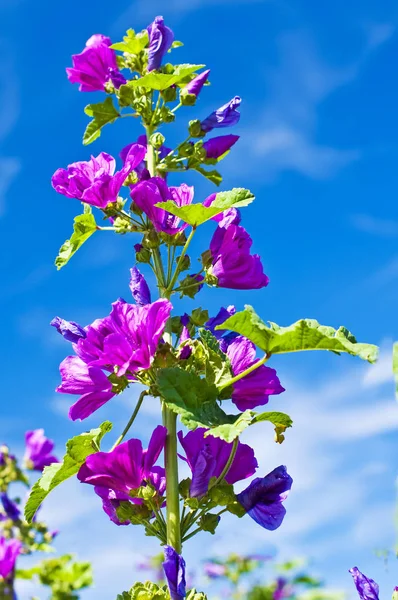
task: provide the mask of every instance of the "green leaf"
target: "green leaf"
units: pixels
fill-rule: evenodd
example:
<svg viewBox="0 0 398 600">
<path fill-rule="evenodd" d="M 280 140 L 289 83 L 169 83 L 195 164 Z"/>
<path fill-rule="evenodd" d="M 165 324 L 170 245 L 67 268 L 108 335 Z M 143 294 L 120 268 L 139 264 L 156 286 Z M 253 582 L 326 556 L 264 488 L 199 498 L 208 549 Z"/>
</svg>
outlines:
<svg viewBox="0 0 398 600">
<path fill-rule="evenodd" d="M 246 306 L 244 311 L 239 312 L 229 318 L 215 329 L 228 329 L 248 338 L 261 349 L 268 354 L 276 354 L 310 350 L 328 350 L 338 354 L 347 353 L 372 363 L 377 360 L 378 352 L 378 347 L 372 344 L 358 343 L 352 333 L 344 327 L 337 329 L 327 326 L 320 325 L 316 320 L 308 319 L 302 319 L 287 327 L 281 327 L 271 321 L 268 327 L 255 312 L 251 306 Z"/>
<path fill-rule="evenodd" d="M 67 442 L 66 447 L 66 453 L 61 463 L 54 463 L 44 469 L 43 473 L 39 480 L 34 484 L 25 507 L 25 518 L 30 523 L 39 507 L 43 501 L 54 488 L 64 481 L 77 473 L 87 457 L 95 452 L 99 451 L 101 441 L 104 435 L 112 429 L 112 425 L 109 421 L 105 421 L 99 427 L 87 432 L 74 437 Z"/>
<path fill-rule="evenodd" d="M 64 244 L 60 247 L 59 253 L 55 260 L 55 265 L 58 271 L 59 270 L 68 263 L 71 258 L 79 249 L 82 245 L 97 229 L 97 225 L 94 217 L 92 213 L 85 210 L 84 214 L 76 216 L 74 220 L 73 233 L 70 239 L 66 240 Z"/>
<path fill-rule="evenodd" d="M 275 440 L 277 443 L 281 443 L 284 441 L 284 437 L 283 433 L 287 430 L 286 429 L 292 426 L 293 422 L 289 415 L 284 413 L 276 412 L 266 412 L 257 414 L 252 418 L 251 424 L 255 424 L 259 422 L 269 421 L 274 425 L 275 429 Z"/>
<path fill-rule="evenodd" d="M 215 200 L 208 208 L 199 203 L 179 207 L 173 201 L 169 200 L 165 202 L 160 202 L 154 205 L 163 209 L 180 218 L 193 227 L 197 227 L 215 216 L 232 207 L 238 208 L 246 206 L 254 200 L 254 196 L 249 190 L 242 188 L 235 188 L 229 191 L 217 193 Z"/>
<path fill-rule="evenodd" d="M 87 105 L 84 110 L 87 115 L 93 118 L 87 126 L 83 136 L 83 144 L 86 145 L 90 144 L 101 136 L 101 130 L 103 126 L 116 120 L 121 115 L 114 106 L 112 98 L 109 95 L 104 102 Z"/>
<path fill-rule="evenodd" d="M 182 423 L 192 430 L 200 427 L 209 428 L 208 434 L 223 439 L 229 443 L 242 433 L 251 422 L 254 413 L 246 411 L 237 415 L 227 415 L 216 402 L 217 394 L 217 389 L 215 385 L 209 383 L 195 374 L 178 368 L 165 368 L 158 372 L 157 384 L 161 395 L 168 407 L 174 412 L 180 415 Z"/>
<path fill-rule="evenodd" d="M 216 529 L 220 521 L 220 517 L 217 514 L 213 513 L 207 513 L 202 516 L 199 521 L 198 524 L 204 532 L 205 531 L 206 531 L 212 534 L 215 534 Z"/>
<path fill-rule="evenodd" d="M 184 64 L 176 66 L 172 74 L 157 73 L 151 72 L 140 78 L 132 80 L 129 84 L 135 87 L 145 87 L 154 90 L 162 91 L 180 82 L 189 75 L 202 68 L 205 65 L 197 65 Z"/>
<path fill-rule="evenodd" d="M 393 346 L 393 373 L 395 378 L 396 388 L 396 395 L 398 399 L 398 342 L 395 342 Z"/>
<path fill-rule="evenodd" d="M 195 165 L 191 167 L 198 172 L 211 182 L 218 186 L 221 184 L 223 179 L 221 174 L 215 169 L 209 170 L 205 169 L 199 165 Z"/>
<path fill-rule="evenodd" d="M 146 29 L 136 34 L 133 29 L 129 29 L 126 33 L 126 36 L 123 37 L 123 42 L 115 43 L 110 46 L 112 49 L 130 54 L 138 54 L 145 48 L 148 43 L 148 33 Z"/>
</svg>

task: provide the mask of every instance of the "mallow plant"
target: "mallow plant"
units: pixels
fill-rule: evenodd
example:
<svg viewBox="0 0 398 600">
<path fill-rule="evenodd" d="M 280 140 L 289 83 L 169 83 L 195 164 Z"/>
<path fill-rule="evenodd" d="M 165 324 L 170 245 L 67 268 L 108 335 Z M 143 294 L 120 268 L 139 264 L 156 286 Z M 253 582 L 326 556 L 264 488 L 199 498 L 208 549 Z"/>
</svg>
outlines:
<svg viewBox="0 0 398 600">
<path fill-rule="evenodd" d="M 248 290 L 264 288 L 270 283 L 259 255 L 252 251 L 253 240 L 245 229 L 243 210 L 254 201 L 253 191 L 241 188 L 217 191 L 206 198 L 194 198 L 194 187 L 189 184 L 190 172 L 195 170 L 219 187 L 223 181 L 217 167 L 238 142 L 238 136 L 223 131 L 239 123 L 241 98 L 237 95 L 209 114 L 203 115 L 199 105 L 210 79 L 210 71 L 200 64 L 176 64 L 168 61 L 182 43 L 175 40 L 173 32 L 159 15 L 147 28 L 139 32 L 129 29 L 121 42 L 114 43 L 102 33 L 93 35 L 80 53 L 74 55 L 66 76 L 84 93 L 103 92 L 103 101 L 86 105 L 85 112 L 90 119 L 82 140 L 86 146 L 99 138 L 104 127 L 122 119 L 142 125 L 143 131 L 114 157 L 104 152 L 59 168 L 51 178 L 55 192 L 84 207 L 74 222 L 73 235 L 63 244 L 56 259 L 56 268 L 61 269 L 92 235 L 129 235 L 132 240 L 132 264 L 129 289 L 118 289 L 109 313 L 86 325 L 56 317 L 51 323 L 65 339 L 67 355 L 60 365 L 59 393 L 72 395 L 69 419 L 83 421 L 107 403 L 117 408 L 114 398 L 129 388 L 136 388 L 138 400 L 124 429 L 112 439 L 110 421 L 68 440 L 64 460 L 46 467 L 42 477 L 34 487 L 24 513 L 29 523 L 50 491 L 71 475 L 93 488 L 99 504 L 116 526 L 126 527 L 126 537 L 132 539 L 129 524 L 143 527 L 147 535 L 157 538 L 164 551 L 163 566 L 167 587 L 152 582 L 136 583 L 117 597 L 121 600 L 141 598 L 200 600 L 204 595 L 186 587 L 183 545 L 196 535 L 214 535 L 225 513 L 252 520 L 269 532 L 281 526 L 292 479 L 285 466 L 276 466 L 269 474 L 259 472 L 254 448 L 240 441 L 241 434 L 252 427 L 274 427 L 278 444 L 293 421 L 286 413 L 260 410 L 271 398 L 285 392 L 275 368 L 285 353 L 320 350 L 353 355 L 372 363 L 377 358 L 377 346 L 358 342 L 348 328 L 324 326 L 313 319 L 303 319 L 285 327 L 261 319 L 252 307 L 221 307 L 215 316 L 189 302 L 200 298 L 202 287 Z M 159 420 L 145 449 L 132 425 L 144 401 L 158 408 Z M 188 122 L 186 138 L 172 149 L 166 141 L 167 127 L 186 112 L 192 117 Z M 193 237 L 203 244 L 199 263 L 189 253 Z M 172 306 L 178 296 L 186 299 L 186 312 L 177 315 Z M 187 463 L 191 477 L 180 480 L 179 461 Z M 150 290 L 146 277 L 152 270 L 157 284 Z M 172 182 L 174 172 L 185 180 L 179 186 Z M 234 484 L 247 480 L 247 485 L 237 494 Z"/>
<path fill-rule="evenodd" d="M 49 594 L 45 597 L 54 600 L 78 600 L 79 596 L 78 592 L 92 584 L 91 563 L 74 561 L 73 555 L 63 555 L 42 560 L 33 566 L 24 567 L 24 557 L 44 553 L 54 552 L 53 541 L 60 532 L 49 530 L 48 526 L 37 516 L 28 523 L 23 518 L 23 500 L 21 494 L 26 498 L 26 492 L 30 487 L 29 476 L 30 472 L 42 472 L 45 467 L 59 463 L 53 451 L 54 443 L 45 436 L 42 428 L 27 432 L 25 436 L 25 453 L 22 466 L 6 444 L 0 444 L 0 599 L 5 600 L 17 600 L 15 588 L 17 580 L 30 580 L 47 588 Z"/>
</svg>

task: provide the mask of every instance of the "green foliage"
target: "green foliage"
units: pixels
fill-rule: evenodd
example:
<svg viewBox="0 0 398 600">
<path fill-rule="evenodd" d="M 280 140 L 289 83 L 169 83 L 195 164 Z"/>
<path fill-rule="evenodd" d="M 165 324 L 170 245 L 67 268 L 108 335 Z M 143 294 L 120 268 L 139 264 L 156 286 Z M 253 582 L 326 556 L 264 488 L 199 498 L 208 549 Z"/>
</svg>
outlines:
<svg viewBox="0 0 398 600">
<path fill-rule="evenodd" d="M 128 591 L 118 595 L 116 600 L 170 600 L 170 595 L 166 586 L 160 586 L 157 584 L 147 581 L 143 583 L 139 582 L 135 583 L 133 587 Z"/>
<path fill-rule="evenodd" d="M 83 144 L 88 145 L 90 144 L 100 137 L 102 127 L 107 124 L 115 121 L 121 115 L 116 109 L 113 103 L 112 97 L 108 96 L 103 102 L 87 105 L 84 110 L 87 115 L 93 118 L 87 126 L 83 136 Z"/>
<path fill-rule="evenodd" d="M 76 474 L 83 463 L 88 456 L 100 450 L 100 443 L 104 435 L 111 430 L 112 426 L 110 422 L 106 421 L 97 428 L 69 439 L 66 445 L 66 453 L 61 463 L 55 463 L 45 468 L 41 477 L 34 485 L 31 491 L 25 507 L 25 517 L 28 523 L 32 522 L 33 517 L 43 501 L 54 488 L 67 479 Z"/>
<path fill-rule="evenodd" d="M 267 354 L 275 354 L 311 350 L 328 350 L 338 354 L 347 353 L 372 363 L 377 360 L 378 352 L 377 346 L 364 343 L 358 343 L 352 333 L 342 326 L 337 330 L 331 327 L 320 325 L 316 320 L 308 319 L 302 319 L 288 327 L 281 327 L 271 321 L 268 327 L 255 312 L 251 306 L 246 306 L 244 311 L 239 312 L 229 318 L 222 324 L 217 326 L 216 329 L 228 329 L 248 338 Z"/>
<path fill-rule="evenodd" d="M 153 90 L 161 91 L 180 83 L 193 73 L 202 68 L 205 65 L 198 65 L 182 64 L 174 67 L 173 73 L 168 74 L 151 72 L 138 79 L 132 80 L 131 85 L 135 87 L 144 87 Z"/>
<path fill-rule="evenodd" d="M 220 521 L 220 517 L 216 514 L 212 513 L 207 513 L 202 516 L 199 521 L 198 524 L 204 532 L 205 531 L 212 533 L 210 534 L 215 534 L 216 529 Z"/>
<path fill-rule="evenodd" d="M 271 422 L 274 426 L 275 430 L 275 440 L 277 443 L 281 443 L 284 441 L 284 437 L 283 433 L 287 430 L 286 429 L 292 426 L 293 422 L 289 415 L 280 412 L 271 412 L 266 412 L 255 415 L 250 423 L 253 424 L 260 422 L 267 421 Z"/>
<path fill-rule="evenodd" d="M 169 200 L 165 202 L 158 202 L 155 206 L 163 209 L 180 218 L 185 222 L 194 227 L 201 225 L 215 216 L 232 207 L 238 208 L 246 206 L 254 200 L 254 196 L 249 190 L 241 188 L 235 188 L 229 191 L 217 193 L 215 201 L 208 208 L 199 203 L 179 207 L 173 201 Z"/>
<path fill-rule="evenodd" d="M 146 29 L 136 34 L 133 29 L 128 29 L 126 34 L 123 38 L 123 42 L 116 43 L 111 45 L 111 48 L 115 50 L 130 54 L 138 54 L 145 48 L 148 43 L 148 34 Z"/>
<path fill-rule="evenodd" d="M 84 212 L 84 214 L 76 216 L 74 220 L 73 233 L 70 239 L 66 240 L 64 244 L 60 247 L 59 253 L 55 260 L 55 264 L 58 270 L 59 270 L 68 263 L 71 258 L 87 240 L 97 229 L 97 225 L 94 217 L 92 213 Z"/>
</svg>

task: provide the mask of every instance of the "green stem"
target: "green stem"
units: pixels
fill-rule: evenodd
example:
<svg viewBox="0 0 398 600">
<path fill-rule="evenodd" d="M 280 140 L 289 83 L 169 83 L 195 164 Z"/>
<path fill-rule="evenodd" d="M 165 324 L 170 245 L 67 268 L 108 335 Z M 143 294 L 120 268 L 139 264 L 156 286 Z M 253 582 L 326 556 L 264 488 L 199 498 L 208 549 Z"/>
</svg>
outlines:
<svg viewBox="0 0 398 600">
<path fill-rule="evenodd" d="M 179 103 L 172 109 L 171 110 L 172 113 L 176 112 L 182 105 L 181 102 Z"/>
<path fill-rule="evenodd" d="M 199 527 L 187 535 L 184 536 L 182 540 L 182 542 L 184 542 L 191 538 L 201 531 L 203 530 L 201 529 L 203 528 Z M 224 513 L 229 509 L 227 508 L 222 509 L 224 510 L 218 511 L 220 512 L 215 515 L 218 516 L 219 516 Z"/>
<path fill-rule="evenodd" d="M 264 357 L 254 364 L 234 377 L 229 380 L 218 388 L 219 392 L 224 389 L 235 383 L 255 370 L 264 364 L 270 358 L 270 354 L 268 352 Z"/>
<path fill-rule="evenodd" d="M 97 230 L 105 231 L 109 230 L 110 231 L 115 231 L 116 229 L 115 227 L 111 226 L 102 227 L 97 225 Z"/>
<path fill-rule="evenodd" d="M 181 544 L 180 517 L 179 486 L 178 475 L 177 438 L 177 415 L 173 413 L 164 403 L 163 408 L 163 424 L 167 429 L 167 434 L 165 448 L 166 493 L 167 502 L 166 511 L 167 535 L 167 544 L 173 547 L 178 554 L 181 554 L 182 545 Z"/>
<path fill-rule="evenodd" d="M 224 479 L 228 473 L 231 467 L 237 451 L 239 442 L 239 438 L 238 437 L 233 440 L 233 443 L 230 455 L 224 468 L 219 476 L 213 484 L 214 485 L 211 485 L 209 489 L 213 488 L 214 487 L 224 480 Z"/>
<path fill-rule="evenodd" d="M 182 252 L 178 260 L 176 268 L 170 282 L 167 287 L 167 292 L 170 294 L 173 290 L 174 285 L 177 279 L 180 272 L 180 268 L 184 257 L 191 242 L 196 230 L 197 229 L 193 227 L 182 250 Z"/>
<path fill-rule="evenodd" d="M 131 427 L 139 411 L 144 399 L 147 394 L 148 396 L 148 391 L 144 390 L 140 395 L 135 408 L 132 415 L 122 433 L 116 441 L 111 450 L 112 451 L 120 444 Z"/>
</svg>

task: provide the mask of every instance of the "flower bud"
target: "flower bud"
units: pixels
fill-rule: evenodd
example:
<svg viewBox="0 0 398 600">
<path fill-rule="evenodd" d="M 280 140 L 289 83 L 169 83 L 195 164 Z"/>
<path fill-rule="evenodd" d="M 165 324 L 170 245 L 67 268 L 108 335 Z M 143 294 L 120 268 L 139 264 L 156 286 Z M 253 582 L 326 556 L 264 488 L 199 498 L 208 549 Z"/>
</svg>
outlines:
<svg viewBox="0 0 398 600">
<path fill-rule="evenodd" d="M 204 137 L 205 133 L 202 129 L 200 120 L 198 119 L 194 119 L 196 120 L 191 120 L 189 123 L 188 130 L 191 137 L 197 138 Z"/>
<path fill-rule="evenodd" d="M 177 259 L 178 263 L 180 272 L 184 271 L 190 268 L 191 263 L 190 258 L 188 255 L 184 255 L 184 256 L 181 261 L 179 256 Z"/>
<path fill-rule="evenodd" d="M 209 315 L 207 310 L 203 310 L 200 306 L 199 308 L 193 310 L 191 314 L 191 319 L 194 324 L 195 325 L 199 327 L 203 326 L 209 319 Z"/>
<path fill-rule="evenodd" d="M 150 251 L 141 244 L 135 244 L 134 248 L 136 253 L 135 258 L 137 262 L 145 263 L 149 263 L 151 258 L 151 254 Z"/>
<path fill-rule="evenodd" d="M 176 100 L 177 94 L 177 90 L 176 86 L 172 86 L 160 92 L 163 99 L 166 103 L 169 102 L 173 102 Z"/>
<path fill-rule="evenodd" d="M 153 148 L 158 149 L 163 145 L 165 141 L 165 137 L 159 132 L 152 134 L 149 141 Z"/>
<path fill-rule="evenodd" d="M 195 94 L 189 93 L 186 88 L 182 88 L 180 92 L 180 103 L 184 106 L 193 106 L 195 105 L 197 96 Z"/>
<path fill-rule="evenodd" d="M 153 229 L 146 233 L 142 241 L 144 247 L 146 248 L 153 249 L 158 248 L 161 242 L 158 233 Z"/>
</svg>

